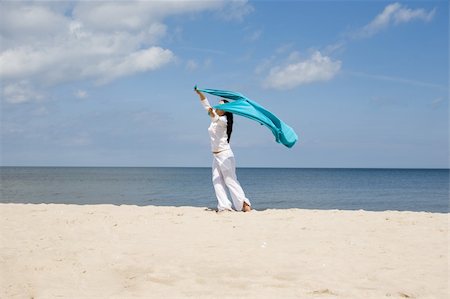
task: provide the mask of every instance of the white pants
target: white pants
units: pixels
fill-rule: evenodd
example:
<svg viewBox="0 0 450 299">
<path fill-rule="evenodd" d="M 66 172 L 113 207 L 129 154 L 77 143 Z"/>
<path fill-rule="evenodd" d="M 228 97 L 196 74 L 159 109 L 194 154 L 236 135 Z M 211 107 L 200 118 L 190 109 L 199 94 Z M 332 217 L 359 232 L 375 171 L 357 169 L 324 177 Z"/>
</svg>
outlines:
<svg viewBox="0 0 450 299">
<path fill-rule="evenodd" d="M 212 179 L 218 203 L 218 210 L 232 210 L 232 204 L 228 198 L 226 190 L 228 189 L 231 195 L 233 202 L 234 209 L 238 211 L 242 210 L 244 202 L 251 206 L 250 201 L 245 196 L 244 192 L 237 179 L 235 168 L 235 161 L 233 153 L 231 150 L 226 150 L 213 155 Z"/>
</svg>

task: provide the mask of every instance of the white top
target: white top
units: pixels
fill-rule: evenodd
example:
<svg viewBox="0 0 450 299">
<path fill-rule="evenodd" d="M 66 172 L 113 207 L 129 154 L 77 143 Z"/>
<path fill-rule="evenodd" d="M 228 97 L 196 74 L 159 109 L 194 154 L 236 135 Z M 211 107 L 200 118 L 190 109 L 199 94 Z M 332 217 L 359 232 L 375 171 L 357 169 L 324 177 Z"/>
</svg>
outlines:
<svg viewBox="0 0 450 299">
<path fill-rule="evenodd" d="M 212 152 L 219 152 L 231 149 L 231 148 L 227 140 L 228 137 L 227 132 L 227 120 L 226 116 L 218 116 L 216 111 L 214 111 L 215 116 L 211 116 L 211 123 L 208 129 L 209 135 L 210 135 L 211 145 Z M 201 103 L 208 112 L 211 106 L 206 98 L 203 100 L 201 100 Z"/>
</svg>

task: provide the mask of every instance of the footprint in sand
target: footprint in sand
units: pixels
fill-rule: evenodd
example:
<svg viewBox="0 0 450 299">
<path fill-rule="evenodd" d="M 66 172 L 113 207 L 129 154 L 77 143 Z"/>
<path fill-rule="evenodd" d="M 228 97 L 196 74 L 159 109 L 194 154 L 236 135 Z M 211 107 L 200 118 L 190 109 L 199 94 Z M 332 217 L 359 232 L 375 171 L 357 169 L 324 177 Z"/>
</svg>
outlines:
<svg viewBox="0 0 450 299">
<path fill-rule="evenodd" d="M 317 290 L 312 292 L 313 295 L 325 295 L 336 296 L 337 294 L 328 289 L 320 289 L 322 290 Z"/>
</svg>

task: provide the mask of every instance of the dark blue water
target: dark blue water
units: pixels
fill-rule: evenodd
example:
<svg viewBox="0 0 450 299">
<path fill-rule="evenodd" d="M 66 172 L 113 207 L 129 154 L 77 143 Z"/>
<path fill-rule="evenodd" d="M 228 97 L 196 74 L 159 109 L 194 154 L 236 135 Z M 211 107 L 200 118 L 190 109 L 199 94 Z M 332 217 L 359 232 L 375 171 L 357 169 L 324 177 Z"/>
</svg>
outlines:
<svg viewBox="0 0 450 299">
<path fill-rule="evenodd" d="M 376 211 L 389 210 L 443 212 L 449 212 L 449 170 L 401 169 L 287 169 L 265 168 L 239 168 L 237 172 L 239 180 L 248 197 L 256 209 L 285 208 L 367 210 Z M 46 167 L 0 167 L 1 175 L 1 186 L 0 203 L 34 203 L 117 204 L 215 207 L 216 201 L 211 181 L 211 168 L 144 168 Z"/>
</svg>

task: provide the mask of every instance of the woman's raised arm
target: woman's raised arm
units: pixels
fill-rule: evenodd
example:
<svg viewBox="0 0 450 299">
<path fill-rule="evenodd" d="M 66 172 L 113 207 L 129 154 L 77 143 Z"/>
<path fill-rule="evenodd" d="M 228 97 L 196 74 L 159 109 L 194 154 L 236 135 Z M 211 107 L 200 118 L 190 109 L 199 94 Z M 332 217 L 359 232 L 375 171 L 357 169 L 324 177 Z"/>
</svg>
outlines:
<svg viewBox="0 0 450 299">
<path fill-rule="evenodd" d="M 201 102 L 204 107 L 208 112 L 208 113 L 211 117 L 215 117 L 215 114 L 213 109 L 210 105 L 207 99 L 202 92 L 200 92 L 195 86 L 195 92 L 199 95 Z"/>
</svg>

